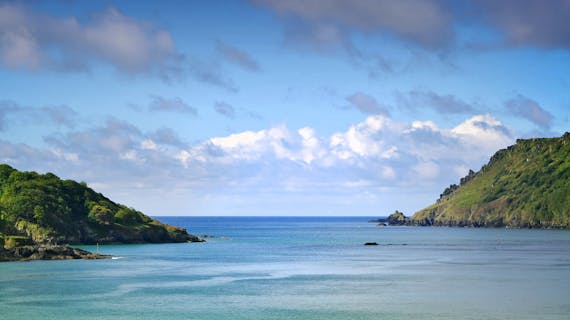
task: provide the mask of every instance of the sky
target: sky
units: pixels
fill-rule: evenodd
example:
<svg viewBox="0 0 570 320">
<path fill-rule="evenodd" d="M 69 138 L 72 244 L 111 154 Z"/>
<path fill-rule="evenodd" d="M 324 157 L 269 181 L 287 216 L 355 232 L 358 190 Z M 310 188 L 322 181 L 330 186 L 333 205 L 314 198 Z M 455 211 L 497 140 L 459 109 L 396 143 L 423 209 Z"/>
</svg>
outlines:
<svg viewBox="0 0 570 320">
<path fill-rule="evenodd" d="M 125 1 L 0 1 L 0 161 L 21 170 L 53 173 L 64 179 L 80 180 L 112 199 L 154 216 L 310 215 L 385 216 L 397 209 L 410 215 L 434 202 L 445 187 L 457 182 L 471 170 L 479 170 L 495 152 L 523 138 L 559 136 L 568 131 L 570 110 L 570 0 L 512 0 L 492 1 L 381 0 Z"/>
</svg>

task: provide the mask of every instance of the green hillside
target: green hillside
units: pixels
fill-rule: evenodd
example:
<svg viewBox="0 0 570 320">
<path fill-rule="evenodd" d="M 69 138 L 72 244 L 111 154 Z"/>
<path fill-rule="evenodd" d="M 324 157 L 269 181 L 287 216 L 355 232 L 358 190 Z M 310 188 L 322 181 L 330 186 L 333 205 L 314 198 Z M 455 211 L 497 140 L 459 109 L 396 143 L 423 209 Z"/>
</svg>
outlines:
<svg viewBox="0 0 570 320">
<path fill-rule="evenodd" d="M 410 224 L 423 225 L 436 225 L 494 227 L 570 228 L 570 132 L 559 138 L 549 138 L 518 140 L 516 144 L 497 152 L 485 166 L 477 173 L 472 172 L 462 180 L 461 185 L 453 185 L 445 190 L 436 203 L 414 214 Z"/>
<path fill-rule="evenodd" d="M 3 244 L 7 247 L 29 244 L 52 243 L 69 244 L 173 242 L 200 241 L 197 237 L 190 235 L 183 229 L 163 224 L 133 209 L 116 203 L 90 188 L 84 183 L 80 183 L 70 180 L 62 180 L 53 174 L 39 174 L 35 172 L 21 172 L 7 165 L 0 165 L 0 248 Z"/>
</svg>

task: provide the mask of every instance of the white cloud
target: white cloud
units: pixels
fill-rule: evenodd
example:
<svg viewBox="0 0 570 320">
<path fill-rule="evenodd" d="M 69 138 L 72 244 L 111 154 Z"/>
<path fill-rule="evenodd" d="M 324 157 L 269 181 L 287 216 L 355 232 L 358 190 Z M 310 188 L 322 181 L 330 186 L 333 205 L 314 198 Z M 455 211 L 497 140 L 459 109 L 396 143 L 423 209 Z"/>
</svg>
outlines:
<svg viewBox="0 0 570 320">
<path fill-rule="evenodd" d="M 302 137 L 302 142 L 301 159 L 306 163 L 310 165 L 314 160 L 319 159 L 325 156 L 326 152 L 321 146 L 320 140 L 316 137 L 314 129 L 309 127 L 305 127 L 298 130 L 298 134 Z"/>
<path fill-rule="evenodd" d="M 395 129 L 393 121 L 386 117 L 381 115 L 374 115 L 367 118 L 364 122 L 351 126 L 346 132 L 336 133 L 331 137 L 330 142 L 331 152 L 342 160 L 346 160 L 359 157 L 364 158 L 392 158 L 397 156 L 397 147 L 391 145 L 382 137 L 384 129 L 388 135 L 392 134 L 391 131 Z"/>
<path fill-rule="evenodd" d="M 383 166 L 381 170 L 381 177 L 387 179 L 395 179 L 397 176 L 397 174 L 393 167 L 387 166 Z"/>
<path fill-rule="evenodd" d="M 459 179 L 467 175 L 469 171 L 470 168 L 469 168 L 464 165 L 457 165 L 453 167 L 453 171 Z"/>
<path fill-rule="evenodd" d="M 503 146 L 512 141 L 512 139 L 505 126 L 499 121 L 488 114 L 483 115 L 477 115 L 468 119 L 451 130 L 451 133 L 455 135 L 462 140 L 463 143 L 481 148 L 487 150 L 497 149 L 498 146 Z"/>
<path fill-rule="evenodd" d="M 6 3 L 0 5 L 0 52 L 1 62 L 7 67 L 17 69 L 22 68 L 35 70 L 42 68 L 71 71 L 85 71 L 91 64 L 102 61 L 110 64 L 120 71 L 132 74 L 148 73 L 171 79 L 179 76 L 182 56 L 177 50 L 171 35 L 165 30 L 156 27 L 145 21 L 141 21 L 125 15 L 116 8 L 111 6 L 85 20 L 81 20 L 76 17 L 56 17 L 45 13 L 33 11 L 22 5 Z"/>
<path fill-rule="evenodd" d="M 144 150 L 155 150 L 157 149 L 157 145 L 156 144 L 153 140 L 149 139 L 146 139 L 141 142 L 141 148 Z"/>
<path fill-rule="evenodd" d="M 175 158 L 179 160 L 185 168 L 188 168 L 188 163 L 192 156 L 189 151 L 184 150 L 180 150 L 175 156 Z M 203 160 L 201 159 L 196 159 L 199 160 Z"/>
<path fill-rule="evenodd" d="M 254 131 L 247 131 L 230 135 L 226 137 L 220 137 L 212 138 L 205 142 L 193 148 L 192 151 L 199 153 L 204 150 L 207 156 L 211 161 L 226 162 L 230 159 L 237 160 L 259 160 L 263 161 L 273 159 L 279 161 L 303 162 L 304 164 L 309 165 L 314 161 L 324 156 L 325 152 L 318 137 L 316 137 L 314 129 L 307 127 L 302 128 L 296 131 L 290 131 L 286 126 L 277 126 L 266 130 Z M 211 148 L 207 148 L 206 145 L 212 146 L 222 152 L 211 156 Z"/>
<path fill-rule="evenodd" d="M 410 129 L 406 130 L 406 132 L 411 132 L 416 130 L 427 129 L 436 132 L 441 130 L 438 127 L 434 122 L 430 121 L 413 121 Z"/>
<path fill-rule="evenodd" d="M 45 141 L 50 151 L 0 141 L 0 152 L 2 159 L 18 168 L 66 173 L 66 177 L 97 183 L 114 182 L 106 191 L 112 191 L 114 185 L 127 189 L 134 188 L 149 190 L 175 190 L 192 194 L 215 194 L 229 192 L 235 195 L 272 194 L 276 196 L 283 194 L 318 194 L 333 197 L 348 193 L 355 195 L 393 193 L 397 194 L 426 193 L 439 194 L 442 185 L 453 183 L 469 169 L 477 170 L 497 150 L 513 142 L 502 123 L 489 115 L 480 115 L 467 119 L 451 128 L 442 128 L 433 122 L 400 122 L 377 114 L 328 136 L 320 136 L 314 128 L 308 127 L 292 130 L 283 124 L 262 130 L 238 132 L 230 135 L 211 138 L 191 146 L 180 142 L 173 143 L 172 136 L 178 140 L 175 132 L 163 129 L 167 134 L 144 132 L 128 123 L 111 118 L 100 127 L 49 136 Z"/>
<path fill-rule="evenodd" d="M 437 178 L 440 173 L 440 166 L 433 162 L 423 162 L 421 163 L 417 163 L 419 164 L 413 166 L 412 169 L 418 176 L 420 180 L 427 179 L 429 180 Z"/>
<path fill-rule="evenodd" d="M 140 160 L 136 151 L 134 150 L 129 150 L 125 152 L 120 154 L 120 158 L 123 159 L 133 161 L 140 161 Z"/>
<path fill-rule="evenodd" d="M 66 161 L 75 162 L 79 161 L 79 155 L 76 153 L 65 153 L 58 149 L 53 149 L 52 151 L 53 153 L 56 157 Z"/>
<path fill-rule="evenodd" d="M 227 187 L 244 187 L 245 180 L 249 188 L 257 188 L 298 192 L 307 188 L 335 189 L 350 185 L 352 190 L 363 181 L 370 181 L 370 188 L 386 188 L 390 189 L 432 186 L 455 182 L 456 178 L 471 168 L 477 170 L 496 150 L 514 142 L 501 122 L 489 115 L 479 115 L 469 118 L 450 129 L 442 128 L 430 121 L 399 122 L 381 115 L 373 115 L 358 123 L 350 126 L 347 130 L 335 133 L 327 137 L 321 137 L 312 127 L 304 127 L 294 131 L 283 125 L 257 131 L 245 131 L 222 137 L 215 137 L 187 149 L 180 150 L 172 155 L 188 170 L 198 170 L 203 174 L 215 175 L 220 172 L 224 172 L 223 184 Z"/>
<path fill-rule="evenodd" d="M 409 161 L 411 166 L 418 164 L 417 168 L 422 177 L 433 178 L 437 172 L 435 164 L 445 161 L 457 162 L 463 166 L 480 160 L 498 149 L 507 145 L 513 140 L 502 123 L 489 115 L 478 115 L 468 119 L 451 129 L 440 128 L 432 121 L 415 121 L 409 124 L 395 121 L 382 115 L 368 116 L 364 121 L 349 127 L 346 131 L 334 133 L 329 137 L 319 137 L 313 128 L 307 127 L 292 131 L 283 125 L 264 130 L 235 133 L 228 136 L 212 138 L 187 150 L 187 156 L 183 157 L 185 162 L 195 159 L 204 162 L 235 164 L 241 161 L 258 161 L 262 163 L 274 161 L 288 161 L 323 168 L 330 168 L 336 166 L 353 166 L 365 169 L 372 164 L 384 165 L 381 176 L 388 177 L 402 176 L 393 167 L 392 163 Z"/>
<path fill-rule="evenodd" d="M 212 145 L 217 147 L 234 158 L 239 159 L 258 159 L 263 151 L 267 150 L 268 146 L 265 142 L 268 140 L 269 136 L 266 130 L 256 131 L 247 131 L 235 134 L 225 137 L 212 138 L 209 141 Z"/>
</svg>

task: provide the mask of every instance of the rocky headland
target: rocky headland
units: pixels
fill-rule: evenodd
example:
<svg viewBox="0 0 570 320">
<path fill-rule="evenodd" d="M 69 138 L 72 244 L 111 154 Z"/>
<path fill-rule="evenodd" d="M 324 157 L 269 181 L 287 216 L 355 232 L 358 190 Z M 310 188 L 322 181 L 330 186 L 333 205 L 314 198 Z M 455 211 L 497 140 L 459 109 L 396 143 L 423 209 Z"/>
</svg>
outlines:
<svg viewBox="0 0 570 320">
<path fill-rule="evenodd" d="M 70 245 L 146 243 L 203 242 L 199 237 L 190 234 L 184 229 L 162 223 L 132 208 L 114 202 L 90 188 L 85 184 L 70 180 L 62 180 L 52 173 L 43 174 L 19 171 L 7 165 L 0 165 L 0 261 L 51 259 L 105 258 L 105 256 L 90 253 L 68 246 Z"/>
<path fill-rule="evenodd" d="M 411 217 L 407 217 L 402 213 L 397 211 L 385 220 L 391 225 L 436 226 L 480 227 L 539 228 L 570 229 L 570 133 L 566 133 L 560 138 L 518 139 L 516 144 L 495 153 L 487 164 L 477 172 L 471 171 L 457 184 L 453 184 L 444 190 L 435 203 L 417 212 Z"/>
</svg>

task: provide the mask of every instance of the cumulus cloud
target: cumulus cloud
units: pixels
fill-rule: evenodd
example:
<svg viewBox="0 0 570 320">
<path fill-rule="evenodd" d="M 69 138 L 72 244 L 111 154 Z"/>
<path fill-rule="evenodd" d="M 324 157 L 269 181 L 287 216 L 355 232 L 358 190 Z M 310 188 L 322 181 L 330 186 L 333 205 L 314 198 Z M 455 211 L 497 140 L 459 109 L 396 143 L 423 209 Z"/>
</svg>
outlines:
<svg viewBox="0 0 570 320">
<path fill-rule="evenodd" d="M 331 137 L 330 142 L 331 153 L 337 158 L 341 160 L 348 160 L 362 158 L 390 158 L 398 156 L 398 150 L 397 146 L 386 144 L 391 142 L 390 139 L 385 139 L 385 135 L 390 135 L 397 131 L 398 124 L 383 116 L 369 116 L 364 122 L 351 126 L 346 132 L 336 133 Z"/>
<path fill-rule="evenodd" d="M 424 47 L 431 48 L 445 46 L 453 36 L 452 31 L 451 16 L 440 1 L 422 0 L 393 1 L 387 0 L 359 0 L 347 2 L 340 0 L 281 1 L 273 0 L 254 0 L 258 5 L 268 8 L 289 21 L 291 28 L 290 34 L 307 39 L 308 36 L 318 47 L 323 44 L 344 43 L 351 42 L 348 38 L 352 32 L 372 33 L 376 32 L 388 35 L 395 35 Z M 302 28 L 294 28 L 301 25 Z"/>
<path fill-rule="evenodd" d="M 469 118 L 450 129 L 443 129 L 439 127 L 434 123 L 429 121 L 425 122 L 416 121 L 408 128 L 404 132 L 407 139 L 406 144 L 410 146 L 409 151 L 417 157 L 425 160 L 460 159 L 465 163 L 484 160 L 480 157 L 485 154 L 489 155 L 501 148 L 506 146 L 514 141 L 510 131 L 498 120 L 490 115 L 486 114 L 484 115 L 476 115 Z"/>
<path fill-rule="evenodd" d="M 371 96 L 361 92 L 357 92 L 345 98 L 351 105 L 353 107 L 363 113 L 368 114 L 376 114 L 389 115 L 388 109 L 380 104 L 375 98 Z"/>
<path fill-rule="evenodd" d="M 266 130 L 254 131 L 247 131 L 230 135 L 226 137 L 220 137 L 212 138 L 192 150 L 194 151 L 208 150 L 208 154 L 204 154 L 199 158 L 205 161 L 213 160 L 212 161 L 228 163 L 235 160 L 254 161 L 262 160 L 266 158 L 281 161 L 290 161 L 298 163 L 302 163 L 310 165 L 315 159 L 322 155 L 320 142 L 312 128 L 302 128 L 296 131 L 292 131 L 284 126 L 278 126 Z M 212 153 L 212 149 L 219 151 Z M 206 144 L 209 148 L 205 148 Z"/>
<path fill-rule="evenodd" d="M 433 162 L 422 162 L 413 166 L 412 169 L 417 175 L 420 179 L 433 179 L 438 177 L 440 173 L 440 166 Z"/>
<path fill-rule="evenodd" d="M 483 115 L 476 115 L 468 119 L 451 130 L 451 134 L 455 135 L 463 146 L 468 146 L 474 150 L 478 150 L 474 153 L 490 153 L 513 142 L 512 136 L 507 128 L 498 120 L 488 114 Z M 465 148 L 464 150 L 469 150 Z"/>
<path fill-rule="evenodd" d="M 400 104 L 405 107 L 414 111 L 429 108 L 443 114 L 460 114 L 471 113 L 475 111 L 474 107 L 453 95 L 442 95 L 432 91 L 422 90 L 413 90 L 407 93 L 400 93 L 398 97 Z"/>
<path fill-rule="evenodd" d="M 144 193 L 177 191 L 192 194 L 220 194 L 222 189 L 232 193 L 257 194 L 264 193 L 283 194 L 313 194 L 317 189 L 320 196 L 335 194 L 377 194 L 432 190 L 435 195 L 445 185 L 456 181 L 466 168 L 478 169 L 496 150 L 514 142 L 508 130 L 500 121 L 489 115 L 477 115 L 464 120 L 451 128 L 441 128 L 436 123 L 427 121 L 400 122 L 383 115 L 371 115 L 362 121 L 325 137 L 310 127 L 291 129 L 284 125 L 277 125 L 262 130 L 237 132 L 226 136 L 213 137 L 194 144 L 188 144 L 173 130 L 166 127 L 146 133 L 128 122 L 112 118 L 98 126 L 49 135 L 45 139 L 46 148 L 37 148 L 0 140 L 0 160 L 22 169 L 37 169 L 64 172 L 66 177 L 89 181 L 105 192 L 128 188 L 131 201 L 134 187 Z"/>
<path fill-rule="evenodd" d="M 259 65 L 256 60 L 252 58 L 249 54 L 244 51 L 237 48 L 229 45 L 219 40 L 216 43 L 216 47 L 217 51 L 221 54 L 224 59 L 241 67 L 250 71 L 259 71 L 260 69 Z"/>
<path fill-rule="evenodd" d="M 48 135 L 44 139 L 47 149 L 29 148 L 44 156 L 45 165 L 42 170 L 48 169 L 57 172 L 64 172 L 71 177 L 92 182 L 101 186 L 105 190 L 113 187 L 108 184 L 116 184 L 119 188 L 159 188 L 177 186 L 183 183 L 183 177 L 180 172 L 181 166 L 176 157 L 177 151 L 188 147 L 172 129 L 163 128 L 150 132 L 144 132 L 137 127 L 127 122 L 114 118 L 109 118 L 103 124 L 90 128 Z M 25 164 L 34 162 L 14 159 L 13 164 L 21 163 Z"/>
<path fill-rule="evenodd" d="M 400 183 L 414 185 L 436 181 L 449 181 L 448 172 L 459 172 L 454 168 L 459 168 L 480 166 L 497 150 L 514 142 L 507 128 L 499 121 L 489 115 L 479 115 L 469 118 L 450 129 L 439 128 L 434 122 L 401 123 L 382 115 L 372 115 L 362 122 L 351 126 L 345 131 L 335 133 L 328 137 L 320 137 L 310 126 L 293 131 L 283 125 L 264 130 L 242 132 L 223 137 L 212 138 L 179 153 L 177 158 L 183 166 L 188 168 L 212 165 L 218 168 L 239 168 L 240 176 L 248 172 L 267 182 L 277 183 L 272 174 L 268 176 L 259 176 L 265 167 L 271 170 L 288 170 L 288 175 L 301 179 L 307 175 L 336 186 L 344 185 L 347 181 L 368 181 L 374 185 L 391 185 L 393 179 L 398 178 Z M 251 168 L 257 168 L 254 173 L 250 172 Z M 315 181 L 306 182 L 314 186 Z"/>
<path fill-rule="evenodd" d="M 321 185 L 334 189 L 349 185 L 353 188 L 364 184 L 377 188 L 398 188 L 454 181 L 456 176 L 449 178 L 449 172 L 459 172 L 456 168 L 475 168 L 481 165 L 498 149 L 512 143 L 513 139 L 501 122 L 489 115 L 479 115 L 469 118 L 452 128 L 441 128 L 432 122 L 399 122 L 382 115 L 371 115 L 361 122 L 328 136 L 320 136 L 311 126 L 293 130 L 284 125 L 275 126 L 264 130 L 239 132 L 226 136 L 214 137 L 192 145 L 183 142 L 176 132 L 165 127 L 152 132 L 144 132 L 127 122 L 112 118 L 108 119 L 103 125 L 89 129 L 50 135 L 44 139 L 50 150 L 43 151 L 28 147 L 3 143 L 4 156 L 10 158 L 12 162 L 23 161 L 18 152 L 36 157 L 58 159 L 60 165 L 89 166 L 96 171 L 101 170 L 109 173 L 109 178 L 113 180 L 111 173 L 127 177 L 140 175 L 163 179 L 159 174 L 164 174 L 173 179 L 170 183 L 179 180 L 210 186 L 238 187 L 247 181 L 247 185 L 252 188 L 294 188 L 301 190 Z"/>
<path fill-rule="evenodd" d="M 58 17 L 29 9 L 19 4 L 3 3 L 0 7 L 0 58 L 3 65 L 8 68 L 33 70 L 46 69 L 72 71 L 87 71 L 93 63 L 100 62 L 110 63 L 117 70 L 131 74 L 151 74 L 170 79 L 180 77 L 182 56 L 178 51 L 169 32 L 146 21 L 141 21 L 125 15 L 113 6 L 84 20 L 76 17 Z"/>
<path fill-rule="evenodd" d="M 529 98 L 522 95 L 518 95 L 518 96 L 505 102 L 505 106 L 508 111 L 515 116 L 523 118 L 531 122 L 544 129 L 548 129 L 551 127 L 553 116 L 548 111 L 541 107 L 539 103 Z"/>
<path fill-rule="evenodd" d="M 149 104 L 148 109 L 149 111 L 164 112 L 169 112 L 182 113 L 189 114 L 195 116 L 198 114 L 197 110 L 193 107 L 184 102 L 181 98 L 177 97 L 173 98 L 166 98 L 158 96 L 151 96 L 151 101 Z"/>
</svg>

